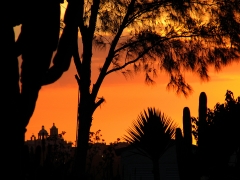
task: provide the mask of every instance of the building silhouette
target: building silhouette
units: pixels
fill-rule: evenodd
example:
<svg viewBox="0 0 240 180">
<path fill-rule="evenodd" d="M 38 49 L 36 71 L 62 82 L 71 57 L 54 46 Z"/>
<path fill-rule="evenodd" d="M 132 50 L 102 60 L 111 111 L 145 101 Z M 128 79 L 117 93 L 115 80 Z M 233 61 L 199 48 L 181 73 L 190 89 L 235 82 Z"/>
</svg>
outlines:
<svg viewBox="0 0 240 180">
<path fill-rule="evenodd" d="M 73 156 L 73 151 L 72 142 L 68 142 L 64 140 L 63 136 L 65 132 L 63 132 L 60 134 L 58 133 L 58 129 L 53 122 L 53 126 L 50 129 L 50 135 L 48 132 L 45 128 L 46 127 L 42 126 L 41 130 L 39 130 L 37 138 L 34 134 L 30 137 L 30 140 L 25 141 L 25 144 L 28 149 L 30 156 L 30 157 L 34 157 L 35 161 L 37 160 L 40 165 L 43 165 L 47 158 L 49 158 L 53 159 L 53 157 L 58 156 L 61 154 L 61 158 L 65 159 L 62 161 L 66 161 Z M 57 157 L 56 160 L 57 162 Z"/>
</svg>

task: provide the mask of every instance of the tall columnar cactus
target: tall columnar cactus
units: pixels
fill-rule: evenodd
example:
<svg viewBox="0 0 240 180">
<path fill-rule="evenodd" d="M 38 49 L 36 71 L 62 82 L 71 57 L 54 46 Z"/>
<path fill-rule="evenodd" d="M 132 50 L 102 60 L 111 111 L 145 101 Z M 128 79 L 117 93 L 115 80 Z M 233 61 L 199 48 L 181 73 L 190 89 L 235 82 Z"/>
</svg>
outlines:
<svg viewBox="0 0 240 180">
<path fill-rule="evenodd" d="M 187 153 L 191 153 L 192 151 L 192 126 L 191 122 L 190 111 L 188 107 L 185 107 L 183 110 L 183 125 L 184 141 L 184 145 L 186 149 Z"/>
<path fill-rule="evenodd" d="M 207 125 L 206 121 L 207 113 L 207 97 L 205 92 L 201 92 L 199 99 L 199 119 L 198 136 L 198 146 L 200 151 L 201 151 L 205 148 L 206 140 L 206 131 Z"/>
<path fill-rule="evenodd" d="M 193 156 L 192 149 L 192 125 L 191 120 L 190 111 L 188 107 L 183 108 L 183 136 L 180 128 L 176 128 L 176 137 L 175 135 L 176 143 L 177 159 L 179 172 L 180 180 L 185 180 L 189 179 L 193 180 L 206 174 L 207 165 L 206 164 L 208 156 L 208 151 L 207 126 L 207 120 L 206 122 L 207 114 L 207 97 L 205 93 L 206 92 L 201 92 L 199 99 L 199 115 L 198 138 L 198 145 L 199 155 L 197 159 L 196 158 L 194 154 Z M 193 171 L 200 172 L 195 176 L 191 176 L 193 173 Z M 199 166 L 198 170 L 193 169 L 192 167 L 196 168 L 199 164 Z M 198 161 L 196 163 L 194 159 Z"/>
<path fill-rule="evenodd" d="M 183 139 L 182 132 L 180 128 L 176 128 L 175 136 L 176 144 L 176 150 L 177 158 L 178 168 L 180 180 L 184 180 L 185 179 L 184 172 L 184 156 L 183 151 L 184 153 L 183 148 Z"/>
<path fill-rule="evenodd" d="M 187 107 L 186 106 L 183 110 L 183 127 L 184 137 L 183 142 L 185 154 L 184 167 L 184 174 L 185 180 L 187 179 L 191 179 L 193 180 L 193 177 L 191 175 L 193 171 L 192 166 L 192 131 L 192 126 L 190 113 L 190 109 Z"/>
<path fill-rule="evenodd" d="M 181 180 L 191 179 L 190 175 L 191 173 L 191 168 L 192 160 L 191 162 L 192 152 L 192 141 L 191 126 L 191 122 L 190 111 L 188 107 L 185 107 L 183 110 L 183 131 L 184 135 L 183 136 L 180 128 L 177 128 L 176 131 L 176 141 L 177 159 L 178 163 L 179 175 Z"/>
<path fill-rule="evenodd" d="M 206 92 L 201 92 L 199 99 L 199 116 L 198 137 L 198 149 L 199 167 L 200 165 L 199 170 L 200 176 L 206 176 L 207 174 L 207 166 L 208 164 L 206 163 L 208 158 L 208 149 L 207 124 L 206 117 L 207 119 L 207 97 L 205 93 Z"/>
</svg>

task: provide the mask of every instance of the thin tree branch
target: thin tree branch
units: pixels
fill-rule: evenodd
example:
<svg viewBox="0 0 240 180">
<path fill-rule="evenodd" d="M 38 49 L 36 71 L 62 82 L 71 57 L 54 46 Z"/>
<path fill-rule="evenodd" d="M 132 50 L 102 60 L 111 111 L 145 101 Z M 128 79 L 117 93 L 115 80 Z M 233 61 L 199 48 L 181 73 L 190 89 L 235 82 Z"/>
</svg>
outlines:
<svg viewBox="0 0 240 180">
<path fill-rule="evenodd" d="M 146 39 L 148 38 L 132 42 L 124 45 L 115 50 L 114 53 L 115 54 L 118 52 L 123 50 L 137 43 L 142 42 L 148 40 Z M 160 42 L 166 41 L 171 39 L 178 38 L 188 38 L 200 36 L 200 34 L 194 34 L 190 35 L 182 35 L 170 37 L 171 38 L 165 37 L 165 38 L 163 37 Z M 189 34 L 191 33 L 189 32 L 188 32 Z M 210 34 L 209 36 L 211 36 Z"/>
<path fill-rule="evenodd" d="M 111 43 L 107 38 L 102 35 L 101 34 L 95 33 L 95 35 L 105 39 L 107 42 L 108 43 L 105 43 L 110 45 Z"/>
<path fill-rule="evenodd" d="M 106 74 L 107 75 L 111 73 L 122 69 L 129 65 L 134 63 L 138 61 L 144 54 L 142 56 L 138 56 L 137 58 L 133 60 L 128 62 L 121 66 L 116 68 L 114 68 L 108 71 Z"/>
<path fill-rule="evenodd" d="M 115 54 L 120 51 L 126 48 L 128 48 L 128 47 L 140 42 L 145 41 L 145 39 L 143 39 L 141 40 L 132 42 L 124 45 L 114 51 L 114 55 Z"/>
<path fill-rule="evenodd" d="M 126 23 L 126 27 L 137 18 L 141 16 L 143 14 L 147 12 L 150 12 L 151 8 L 158 7 L 164 4 L 165 7 L 169 5 L 165 4 L 164 3 L 166 2 L 161 3 L 163 2 L 158 2 L 154 3 L 149 3 L 152 5 L 150 6 L 146 6 L 148 7 L 144 8 L 137 12 L 132 16 L 130 18 L 127 24 Z"/>
<path fill-rule="evenodd" d="M 134 8 L 134 5 L 136 0 L 131 0 L 130 4 L 129 5 L 128 10 L 119 29 L 117 33 L 112 42 L 112 44 L 109 51 L 108 55 L 104 63 L 103 68 L 102 68 L 97 80 L 94 86 L 93 85 L 92 94 L 93 99 L 95 99 L 99 90 L 100 87 L 106 75 L 106 73 L 111 63 L 114 56 L 114 51 L 120 38 L 123 31 L 127 22 L 128 22 L 128 19 Z"/>
<path fill-rule="evenodd" d="M 102 97 L 103 98 L 101 98 L 95 103 L 94 110 L 99 106 L 106 100 Z"/>
<path fill-rule="evenodd" d="M 161 42 L 172 39 L 177 38 L 184 38 L 189 37 L 200 36 L 198 35 L 192 35 L 190 36 L 176 36 L 169 38 L 165 38 L 156 42 L 155 45 L 152 46 L 147 49 L 141 53 L 138 57 L 133 60 L 127 62 L 123 65 L 119 67 L 114 68 L 106 72 L 106 76 L 107 75 L 111 73 L 122 69 L 129 65 L 134 63 L 136 62 L 146 54 L 153 48 L 158 44 Z M 126 44 L 125 48 L 129 47 Z"/>
</svg>

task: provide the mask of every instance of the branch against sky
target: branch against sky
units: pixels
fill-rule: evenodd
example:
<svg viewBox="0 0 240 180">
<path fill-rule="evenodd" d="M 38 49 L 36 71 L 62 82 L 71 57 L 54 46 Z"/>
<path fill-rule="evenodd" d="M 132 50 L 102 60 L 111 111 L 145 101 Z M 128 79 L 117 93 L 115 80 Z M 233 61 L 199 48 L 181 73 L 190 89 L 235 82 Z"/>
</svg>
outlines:
<svg viewBox="0 0 240 180">
<path fill-rule="evenodd" d="M 83 6 L 83 21 L 80 21 L 80 31 L 83 37 L 88 37 L 88 42 L 90 37 L 81 32 L 86 32 L 86 27 L 92 31 L 94 30 L 93 43 L 92 45 L 98 47 L 100 51 L 105 47 L 108 51 L 107 56 L 102 65 L 99 76 L 93 87 L 92 92 L 93 98 L 96 98 L 99 89 L 105 77 L 115 71 L 130 72 L 130 70 L 137 71 L 143 71 L 146 75 L 146 81 L 150 83 L 153 82 L 153 77 L 164 70 L 169 76 L 168 88 L 173 88 L 179 93 L 186 95 L 191 91 L 191 87 L 184 79 L 183 72 L 188 71 L 195 73 L 203 80 L 209 80 L 208 68 L 211 64 L 217 70 L 237 59 L 238 61 L 240 40 L 239 34 L 240 30 L 240 22 L 239 18 L 240 0 L 234 0 L 230 1 L 218 0 L 207 1 L 201 0 L 184 0 L 180 1 L 166 0 L 110 0 L 92 1 L 88 0 Z M 91 23 L 92 19 L 96 19 L 94 26 Z M 98 13 L 94 13 L 93 8 L 98 9 Z M 98 8 L 94 5 L 99 4 Z"/>
</svg>

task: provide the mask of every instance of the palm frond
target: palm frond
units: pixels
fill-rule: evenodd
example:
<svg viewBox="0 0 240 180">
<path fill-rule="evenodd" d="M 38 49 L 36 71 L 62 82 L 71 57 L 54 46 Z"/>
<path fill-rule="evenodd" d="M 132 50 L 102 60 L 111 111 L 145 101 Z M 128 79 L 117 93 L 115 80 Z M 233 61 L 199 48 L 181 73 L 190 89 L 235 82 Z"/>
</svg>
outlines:
<svg viewBox="0 0 240 180">
<path fill-rule="evenodd" d="M 160 157 L 170 145 L 175 135 L 176 124 L 168 117 L 163 113 L 159 111 L 154 108 L 148 108 L 147 111 L 144 110 L 133 123 L 131 127 L 127 130 L 128 135 L 123 136 L 125 137 L 123 138 L 133 146 L 138 149 L 144 150 L 151 158 L 160 158 Z"/>
</svg>

